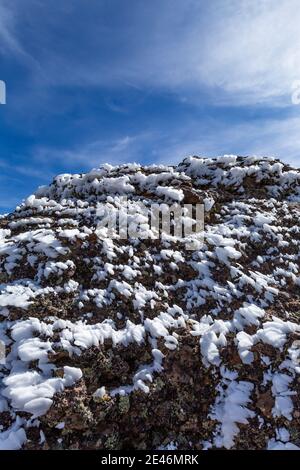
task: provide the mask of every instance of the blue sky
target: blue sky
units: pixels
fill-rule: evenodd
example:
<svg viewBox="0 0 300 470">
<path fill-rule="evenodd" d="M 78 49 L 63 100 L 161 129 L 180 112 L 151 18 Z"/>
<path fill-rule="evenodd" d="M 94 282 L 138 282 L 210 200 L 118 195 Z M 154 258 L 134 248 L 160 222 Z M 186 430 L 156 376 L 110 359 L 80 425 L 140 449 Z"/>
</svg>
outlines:
<svg viewBox="0 0 300 470">
<path fill-rule="evenodd" d="M 0 79 L 7 83 L 7 105 L 0 105 L 0 214 L 10 210 L 39 185 L 46 184 L 58 173 L 85 171 L 105 162 L 120 163 L 131 161 L 146 163 L 175 163 L 190 154 L 217 155 L 226 153 L 275 155 L 296 166 L 300 164 L 300 107 L 291 102 L 292 87 L 295 80 L 300 80 L 300 13 L 298 0 L 146 0 L 62 0 L 55 2 L 35 0 L 0 0 Z"/>
</svg>

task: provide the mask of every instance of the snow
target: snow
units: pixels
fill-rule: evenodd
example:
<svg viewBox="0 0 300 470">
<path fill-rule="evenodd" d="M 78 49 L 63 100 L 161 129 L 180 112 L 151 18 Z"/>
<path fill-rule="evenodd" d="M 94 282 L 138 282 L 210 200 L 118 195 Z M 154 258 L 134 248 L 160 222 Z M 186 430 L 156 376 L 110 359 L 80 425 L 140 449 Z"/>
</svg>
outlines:
<svg viewBox="0 0 300 470">
<path fill-rule="evenodd" d="M 133 345 L 150 349 L 152 358 L 145 365 L 139 356 L 126 385 L 121 380 L 109 387 L 100 374 L 96 379 L 97 387 L 88 398 L 116 401 L 119 395 L 150 394 L 156 386 L 156 379 L 169 371 L 164 369 L 166 358 L 179 358 L 185 341 L 196 341 L 200 372 L 216 383 L 216 397 L 211 397 L 210 416 L 201 419 L 214 419 L 214 432 L 200 444 L 207 448 L 235 448 L 241 424 L 249 427 L 255 425 L 264 433 L 267 426 L 269 449 L 298 449 L 289 430 L 295 427 L 294 418 L 298 406 L 295 398 L 300 371 L 300 348 L 297 341 L 300 331 L 293 302 L 298 300 L 300 247 L 298 222 L 299 172 L 272 159 L 226 155 L 217 159 L 189 157 L 176 166 L 104 165 L 86 174 L 60 175 L 47 187 L 42 187 L 25 201 L 0 229 L 0 339 L 7 347 L 6 367 L 0 370 L 0 412 L 10 411 L 14 422 L 8 429 L 0 431 L 0 449 L 19 449 L 25 444 L 27 428 L 35 421 L 41 445 L 47 437 L 38 418 L 57 405 L 57 395 L 85 380 L 85 368 L 71 367 L 93 348 L 109 347 L 110 354 Z M 144 202 L 149 210 L 151 203 L 159 201 L 180 207 L 187 188 L 192 188 L 203 203 L 207 217 L 203 239 L 191 252 L 169 236 L 152 243 L 153 233 L 139 203 Z M 99 226 L 102 203 L 109 205 L 115 215 L 120 209 L 123 215 L 127 206 L 131 239 L 110 237 L 108 229 Z M 271 416 L 267 419 L 256 405 L 257 393 L 261 386 L 270 391 L 273 400 Z M 61 370 L 50 359 L 61 351 L 66 358 Z M 67 420 L 56 423 L 56 433 L 68 427 Z M 174 435 L 165 448 L 178 445 Z M 262 378 L 252 379 L 259 367 Z M 23 412 L 29 413 L 31 421 L 21 417 Z M 60 309 L 67 313 L 61 319 Z"/>
<path fill-rule="evenodd" d="M 32 296 L 33 292 L 30 288 L 20 285 L 9 285 L 1 291 L 0 296 L 0 307 L 20 307 L 26 309 L 29 307 L 32 302 L 29 300 Z"/>
<path fill-rule="evenodd" d="M 286 396 L 277 396 L 275 399 L 275 405 L 273 409 L 273 413 L 274 417 L 283 416 L 289 420 L 293 419 L 292 418 L 292 414 L 294 407 L 293 408 L 293 403 L 290 397 Z"/>
<path fill-rule="evenodd" d="M 250 350 L 253 345 L 254 345 L 254 341 L 252 336 L 243 331 L 241 331 L 236 335 L 236 339 L 238 343 L 238 348 L 241 359 L 244 364 L 248 364 L 252 363 L 254 359 L 254 355 L 253 354 Z"/>
<path fill-rule="evenodd" d="M 27 362 L 38 360 L 43 361 L 47 361 L 48 357 L 48 352 L 53 352 L 50 341 L 44 342 L 37 338 L 29 338 L 31 339 L 26 339 L 21 342 L 17 349 L 18 355 L 22 361 Z"/>
<path fill-rule="evenodd" d="M 33 418 L 40 416 L 46 413 L 51 406 L 53 402 L 53 400 L 49 398 L 41 397 L 30 400 L 23 405 L 23 410 L 29 413 L 31 413 Z"/>
<path fill-rule="evenodd" d="M 276 439 L 271 439 L 268 443 L 268 450 L 277 451 L 300 450 L 300 447 L 299 447 L 292 443 L 285 443 L 278 441 L 274 440 Z"/>
<path fill-rule="evenodd" d="M 258 214 L 254 219 L 254 224 L 257 226 L 263 226 L 266 224 L 271 224 L 274 220 L 274 216 L 266 215 L 262 214 Z"/>
<path fill-rule="evenodd" d="M 68 386 L 67 387 L 71 386 L 82 378 L 82 371 L 78 368 L 68 366 L 64 366 L 64 386 Z"/>
<path fill-rule="evenodd" d="M 52 404 L 52 398 L 56 392 L 63 391 L 65 387 L 70 387 L 82 377 L 82 373 L 80 369 L 72 367 L 64 366 L 64 378 L 47 378 L 37 371 L 14 372 L 2 380 L 5 387 L 2 391 L 2 395 L 10 400 L 12 405 L 16 410 L 25 411 L 32 414 L 34 418 L 40 416 L 46 413 Z"/>
<path fill-rule="evenodd" d="M 125 266 L 123 269 L 123 275 L 127 280 L 131 280 L 135 278 L 138 274 L 138 271 L 133 269 L 129 266 Z"/>
<path fill-rule="evenodd" d="M 166 445 L 159 446 L 157 450 L 168 451 L 177 450 L 178 448 L 178 446 L 176 442 L 171 441 L 171 442 Z"/>
<path fill-rule="evenodd" d="M 240 327 L 244 325 L 259 325 L 260 323 L 259 319 L 263 318 L 265 314 L 264 310 L 257 306 L 253 304 L 244 304 L 244 306 L 236 311 L 234 314 L 234 323 L 238 326 L 236 327 Z"/>
<path fill-rule="evenodd" d="M 215 419 L 221 423 L 215 438 L 215 445 L 218 447 L 224 447 L 229 450 L 234 444 L 234 438 L 239 432 L 238 424 L 247 424 L 249 418 L 255 417 L 255 413 L 245 406 L 251 402 L 250 395 L 254 387 L 252 383 L 244 381 L 236 381 L 234 376 L 228 375 L 224 369 L 221 369 L 223 376 L 223 384 L 218 387 L 219 394 L 217 397 L 216 402 L 211 413 L 213 419 Z"/>
<path fill-rule="evenodd" d="M 158 186 L 156 189 L 156 194 L 159 196 L 163 196 L 166 201 L 170 200 L 174 200 L 175 201 L 180 202 L 184 199 L 184 195 L 183 191 L 179 189 L 180 190 L 170 187 Z"/>
<path fill-rule="evenodd" d="M 204 207 L 206 212 L 209 212 L 211 210 L 215 203 L 215 200 L 211 197 L 207 197 L 209 198 L 205 198 L 203 202 L 204 202 Z"/>
<path fill-rule="evenodd" d="M 96 398 L 102 399 L 103 397 L 107 395 L 106 388 L 104 386 L 99 388 L 94 392 L 93 397 Z"/>
<path fill-rule="evenodd" d="M 300 331 L 300 327 L 296 324 L 291 322 L 285 322 L 280 319 L 276 317 L 273 317 L 272 321 L 268 321 L 263 324 L 263 328 L 258 330 L 256 334 L 256 337 L 264 342 L 273 346 L 276 348 L 281 348 L 286 343 L 287 339 L 287 335 L 295 331 Z"/>
<path fill-rule="evenodd" d="M 58 274 L 58 276 L 61 276 L 64 272 L 69 270 L 73 268 L 74 270 L 75 266 L 74 261 L 68 260 L 65 262 L 52 262 L 54 261 L 47 262 L 44 268 L 43 273 L 43 277 L 47 278 L 52 274 Z"/>
<path fill-rule="evenodd" d="M 54 427 L 57 429 L 64 429 L 65 427 L 65 422 L 61 422 L 59 423 Z"/>
<path fill-rule="evenodd" d="M 17 422 L 16 422 L 11 429 L 8 430 L 4 432 L 0 432 L 0 450 L 17 450 L 21 449 L 23 445 L 26 441 L 26 435 L 25 431 L 22 427 L 18 427 Z"/>
<path fill-rule="evenodd" d="M 238 259 L 243 255 L 233 247 L 229 246 L 225 246 L 227 247 L 217 247 L 215 251 L 216 254 L 219 260 L 225 264 L 230 265 L 230 260 L 233 259 Z"/>
</svg>

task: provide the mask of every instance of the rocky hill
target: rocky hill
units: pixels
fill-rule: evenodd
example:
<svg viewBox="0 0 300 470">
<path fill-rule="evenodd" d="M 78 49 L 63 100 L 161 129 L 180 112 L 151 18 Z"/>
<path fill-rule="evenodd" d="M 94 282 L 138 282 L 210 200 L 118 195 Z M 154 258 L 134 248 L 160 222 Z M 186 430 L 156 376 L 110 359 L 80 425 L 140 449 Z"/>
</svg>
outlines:
<svg viewBox="0 0 300 470">
<path fill-rule="evenodd" d="M 248 157 L 225 156 L 212 159 L 188 157 L 177 166 L 104 165 L 86 174 L 60 175 L 48 186 L 40 188 L 13 212 L 0 218 L 0 339 L 7 355 L 0 368 L 0 449 L 175 449 L 300 449 L 300 279 L 299 275 L 300 237 L 300 172 L 277 160 Z M 172 235 L 159 237 L 111 237 L 105 228 L 99 227 L 99 204 L 106 203 L 113 214 L 123 210 L 125 195 L 131 208 L 131 223 L 137 221 L 147 233 L 147 221 L 140 211 L 140 203 L 147 207 L 154 203 L 179 204 L 203 204 L 205 208 L 205 228 L 202 242 L 187 250 L 184 239 Z"/>
</svg>

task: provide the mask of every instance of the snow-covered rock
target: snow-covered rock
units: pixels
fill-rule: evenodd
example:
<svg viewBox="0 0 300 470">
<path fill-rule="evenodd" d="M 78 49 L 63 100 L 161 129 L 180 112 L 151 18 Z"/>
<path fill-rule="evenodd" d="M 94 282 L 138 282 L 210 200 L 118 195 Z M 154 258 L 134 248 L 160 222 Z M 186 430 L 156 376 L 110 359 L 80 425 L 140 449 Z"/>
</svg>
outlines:
<svg viewBox="0 0 300 470">
<path fill-rule="evenodd" d="M 48 186 L 41 187 L 10 214 L 0 217 L 0 341 L 6 352 L 6 358 L 0 362 L 0 449 L 94 448 L 123 449 L 127 447 L 161 449 L 219 448 L 250 449 L 300 449 L 300 290 L 299 258 L 300 254 L 300 172 L 275 159 L 226 155 L 218 158 L 187 157 L 178 166 L 104 165 L 86 174 L 60 175 Z M 151 204 L 171 205 L 175 209 L 198 203 L 205 208 L 205 225 L 200 239 L 195 238 L 193 249 L 187 249 L 186 240 L 174 232 L 160 237 L 148 223 Z M 128 217 L 129 236 L 112 232 L 115 217 Z M 191 214 L 185 213 L 185 221 L 190 225 L 195 222 Z"/>
</svg>

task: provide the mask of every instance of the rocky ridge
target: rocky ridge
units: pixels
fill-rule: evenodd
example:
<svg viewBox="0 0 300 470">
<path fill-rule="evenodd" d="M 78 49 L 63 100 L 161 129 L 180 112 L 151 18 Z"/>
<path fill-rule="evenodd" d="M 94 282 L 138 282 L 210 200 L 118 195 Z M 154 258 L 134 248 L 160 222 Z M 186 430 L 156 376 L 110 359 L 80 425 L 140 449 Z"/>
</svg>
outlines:
<svg viewBox="0 0 300 470">
<path fill-rule="evenodd" d="M 176 166 L 104 165 L 86 174 L 60 175 L 48 186 L 40 188 L 10 214 L 0 217 L 0 338 L 6 349 L 6 361 L 0 368 L 0 449 L 159 449 L 232 449 L 300 449 L 300 348 L 299 255 L 300 171 L 274 159 L 251 157 L 224 156 L 210 159 L 189 156 Z M 111 238 L 99 225 L 99 204 L 105 202 L 114 211 L 122 211 L 125 195 L 132 210 L 132 224 L 136 219 L 141 201 L 147 208 L 151 203 L 205 204 L 204 242 L 193 250 L 187 250 L 182 240 L 171 236 L 155 239 Z M 147 230 L 146 220 L 140 218 L 141 225 Z"/>
</svg>

